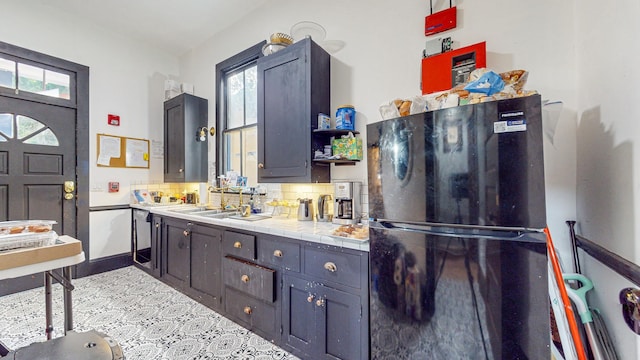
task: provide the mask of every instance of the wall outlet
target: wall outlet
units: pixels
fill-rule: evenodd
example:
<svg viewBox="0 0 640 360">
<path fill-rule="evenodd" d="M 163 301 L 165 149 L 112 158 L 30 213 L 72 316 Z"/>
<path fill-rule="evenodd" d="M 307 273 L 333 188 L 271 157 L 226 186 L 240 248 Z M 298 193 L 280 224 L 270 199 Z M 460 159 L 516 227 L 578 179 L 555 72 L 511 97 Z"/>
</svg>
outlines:
<svg viewBox="0 0 640 360">
<path fill-rule="evenodd" d="M 104 192 L 104 188 L 103 188 L 99 185 L 93 185 L 90 190 L 92 192 Z"/>
</svg>

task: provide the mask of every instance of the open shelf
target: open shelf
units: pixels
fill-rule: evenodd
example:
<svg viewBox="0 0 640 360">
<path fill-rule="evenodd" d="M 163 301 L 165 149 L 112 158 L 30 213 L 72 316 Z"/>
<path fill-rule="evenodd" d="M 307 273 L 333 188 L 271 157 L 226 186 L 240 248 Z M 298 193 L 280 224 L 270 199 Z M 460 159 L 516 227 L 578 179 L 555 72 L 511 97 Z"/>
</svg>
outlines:
<svg viewBox="0 0 640 360">
<path fill-rule="evenodd" d="M 325 142 L 329 138 L 333 137 L 337 137 L 351 133 L 355 136 L 360 133 L 354 130 L 332 129 L 313 129 L 314 140 L 314 144 L 317 144 L 317 142 Z M 337 166 L 348 165 L 354 165 L 361 160 L 335 159 L 313 159 L 313 162 L 323 164 L 329 165 L 333 163 Z"/>
<path fill-rule="evenodd" d="M 339 159 L 341 160 L 321 159 L 315 159 L 312 161 L 319 163 L 324 163 L 328 165 L 329 164 L 333 163 L 337 166 L 344 165 L 354 165 L 361 160 L 345 160 Z"/>
<path fill-rule="evenodd" d="M 315 134 L 320 134 L 330 136 L 337 136 L 346 135 L 350 133 L 353 133 L 354 135 L 359 134 L 359 132 L 354 130 L 331 129 L 316 129 L 312 131 Z"/>
</svg>

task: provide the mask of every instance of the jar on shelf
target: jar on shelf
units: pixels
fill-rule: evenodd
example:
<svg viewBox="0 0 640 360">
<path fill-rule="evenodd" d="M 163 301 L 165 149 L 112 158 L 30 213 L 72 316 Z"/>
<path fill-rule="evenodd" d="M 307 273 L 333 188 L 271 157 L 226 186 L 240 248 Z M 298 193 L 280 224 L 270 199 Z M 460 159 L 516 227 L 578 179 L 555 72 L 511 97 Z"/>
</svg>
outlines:
<svg viewBox="0 0 640 360">
<path fill-rule="evenodd" d="M 336 129 L 347 130 L 355 130 L 355 117 L 356 113 L 353 105 L 342 105 L 337 109 L 336 116 Z"/>
</svg>

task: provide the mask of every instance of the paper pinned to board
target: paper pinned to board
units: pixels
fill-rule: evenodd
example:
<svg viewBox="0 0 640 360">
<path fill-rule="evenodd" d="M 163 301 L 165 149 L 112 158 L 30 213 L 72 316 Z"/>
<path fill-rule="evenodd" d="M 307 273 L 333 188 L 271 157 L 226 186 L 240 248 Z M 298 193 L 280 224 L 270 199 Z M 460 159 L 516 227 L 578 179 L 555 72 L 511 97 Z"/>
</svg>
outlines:
<svg viewBox="0 0 640 360">
<path fill-rule="evenodd" d="M 104 135 L 100 137 L 100 141 L 99 150 L 97 164 L 100 165 L 109 166 L 111 157 L 118 158 L 121 156 L 120 145 L 121 147 L 121 139 L 117 137 L 105 136 Z"/>
<path fill-rule="evenodd" d="M 563 108 L 563 104 L 562 101 L 555 101 L 543 100 L 542 109 L 542 120 L 544 137 L 545 135 L 553 145 L 554 143 L 554 137 L 559 118 Z"/>
</svg>

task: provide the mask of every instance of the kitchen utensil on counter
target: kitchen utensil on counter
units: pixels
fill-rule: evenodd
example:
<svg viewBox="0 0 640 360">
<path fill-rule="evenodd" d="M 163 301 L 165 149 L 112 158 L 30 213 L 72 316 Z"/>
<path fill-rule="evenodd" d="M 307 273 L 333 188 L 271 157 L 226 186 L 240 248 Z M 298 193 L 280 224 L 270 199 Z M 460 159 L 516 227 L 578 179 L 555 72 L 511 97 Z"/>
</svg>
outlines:
<svg viewBox="0 0 640 360">
<path fill-rule="evenodd" d="M 335 206 L 333 220 L 332 218 L 333 223 L 344 225 L 349 224 L 355 224 L 360 221 L 361 213 L 361 204 L 360 200 L 361 182 L 337 182 L 335 185 Z"/>
<path fill-rule="evenodd" d="M 297 220 L 302 221 L 312 221 L 313 219 L 313 210 L 312 199 L 304 198 L 300 199 L 299 198 L 299 202 Z"/>
<path fill-rule="evenodd" d="M 318 208 L 316 218 L 317 216 L 317 221 L 322 222 L 327 222 L 332 220 L 333 215 L 329 213 L 330 206 L 332 197 L 330 194 L 324 194 L 319 196 L 317 206 Z"/>
</svg>

